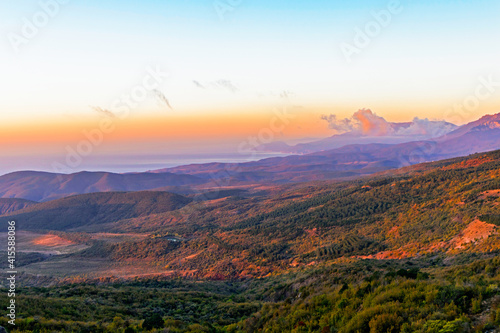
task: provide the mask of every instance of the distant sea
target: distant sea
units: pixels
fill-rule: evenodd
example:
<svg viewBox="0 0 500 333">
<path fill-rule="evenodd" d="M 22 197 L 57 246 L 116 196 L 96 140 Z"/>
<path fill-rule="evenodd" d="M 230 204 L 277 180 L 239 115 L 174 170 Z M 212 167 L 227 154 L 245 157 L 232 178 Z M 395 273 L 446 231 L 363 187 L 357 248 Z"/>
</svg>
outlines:
<svg viewBox="0 0 500 333">
<path fill-rule="evenodd" d="M 264 153 L 254 153 L 251 157 L 247 155 L 233 154 L 221 154 L 199 155 L 148 155 L 136 156 L 132 159 L 129 157 L 114 157 L 108 161 L 101 160 L 99 165 L 88 167 L 93 169 L 85 169 L 89 171 L 103 170 L 120 173 L 133 172 L 140 172 L 149 171 L 178 166 L 192 164 L 200 164 L 216 162 L 225 163 L 239 163 L 255 161 L 267 158 L 288 156 L 290 154 Z"/>
<path fill-rule="evenodd" d="M 125 155 L 105 156 L 93 155 L 83 158 L 79 165 L 70 167 L 67 165 L 63 156 L 57 157 L 52 156 L 40 157 L 18 156 L 8 157 L 4 156 L 0 165 L 0 176 L 12 172 L 29 170 L 51 172 L 59 171 L 53 168 L 54 162 L 64 165 L 63 173 L 71 173 L 83 171 L 104 171 L 118 173 L 142 172 L 184 165 L 191 164 L 199 164 L 215 162 L 230 163 L 239 163 L 259 160 L 267 158 L 288 156 L 290 154 L 270 153 L 266 153 L 247 154 L 243 155 L 235 153 L 231 154 L 192 154 L 158 155 L 147 154 L 141 155 Z"/>
</svg>

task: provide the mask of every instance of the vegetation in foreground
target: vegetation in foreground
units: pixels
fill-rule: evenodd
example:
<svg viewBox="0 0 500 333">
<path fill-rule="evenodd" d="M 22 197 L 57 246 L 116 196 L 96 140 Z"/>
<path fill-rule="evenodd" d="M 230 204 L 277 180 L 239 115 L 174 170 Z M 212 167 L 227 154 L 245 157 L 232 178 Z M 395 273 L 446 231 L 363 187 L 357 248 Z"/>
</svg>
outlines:
<svg viewBox="0 0 500 333">
<path fill-rule="evenodd" d="M 435 257 L 416 260 L 351 260 L 344 262 L 326 263 L 314 268 L 301 268 L 268 278 L 242 281 L 147 280 L 104 282 L 21 288 L 17 297 L 19 318 L 11 332 L 344 332 L 437 332 L 497 332 L 500 324 L 500 256 L 490 254 L 488 259 L 483 255 L 461 255 L 453 258 Z M 6 308 L 8 300 L 3 289 L 0 293 L 0 306 Z M 1 318 L 0 324 L 8 328 L 7 319 Z"/>
</svg>

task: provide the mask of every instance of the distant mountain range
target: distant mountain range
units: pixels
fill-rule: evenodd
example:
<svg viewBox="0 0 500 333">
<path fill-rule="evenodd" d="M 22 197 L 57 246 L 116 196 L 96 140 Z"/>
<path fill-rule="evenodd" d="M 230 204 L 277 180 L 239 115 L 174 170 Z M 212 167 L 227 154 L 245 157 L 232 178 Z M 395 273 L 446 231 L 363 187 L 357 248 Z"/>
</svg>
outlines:
<svg viewBox="0 0 500 333">
<path fill-rule="evenodd" d="M 416 118 L 411 122 L 396 123 L 394 122 L 388 122 L 383 118 L 378 116 L 370 110 L 363 109 L 356 112 L 351 119 L 337 120 L 336 116 L 323 117 L 324 120 L 328 120 L 330 127 L 336 130 L 347 130 L 345 133 L 339 134 L 323 139 L 306 143 L 291 145 L 281 141 L 277 141 L 266 144 L 259 145 L 255 150 L 263 152 L 276 152 L 294 154 L 305 154 L 334 149 L 353 144 L 397 144 L 415 141 L 429 140 L 434 138 L 439 137 L 456 130 L 459 127 L 446 121 L 432 121 L 425 119 Z"/>
<path fill-rule="evenodd" d="M 96 192 L 159 190 L 181 193 L 200 186 L 206 189 L 246 184 L 265 183 L 279 184 L 283 183 L 333 179 L 351 178 L 419 163 L 467 155 L 474 153 L 500 149 L 500 114 L 485 116 L 478 120 L 462 126 L 446 134 L 436 138 L 395 144 L 379 143 L 345 145 L 341 147 L 307 154 L 263 159 L 259 161 L 243 163 L 212 163 L 188 165 L 142 173 L 119 174 L 103 172 L 83 172 L 66 175 L 32 171 L 16 172 L 0 177 L 0 198 L 20 198 L 35 201 L 47 201 L 73 195 Z"/>
<path fill-rule="evenodd" d="M 178 174 L 189 174 L 204 178 L 228 177 L 235 181 L 273 181 L 278 182 L 319 180 L 351 177 L 375 173 L 380 171 L 429 161 L 433 161 L 493 150 L 500 148 L 500 114 L 485 116 L 478 120 L 460 127 L 449 133 L 431 140 L 424 140 L 393 144 L 382 144 L 378 143 L 346 145 L 340 148 L 325 150 L 308 154 L 264 159 L 256 162 L 241 163 L 236 165 L 216 163 L 182 166 L 154 171 L 155 173 L 168 172 Z"/>
</svg>

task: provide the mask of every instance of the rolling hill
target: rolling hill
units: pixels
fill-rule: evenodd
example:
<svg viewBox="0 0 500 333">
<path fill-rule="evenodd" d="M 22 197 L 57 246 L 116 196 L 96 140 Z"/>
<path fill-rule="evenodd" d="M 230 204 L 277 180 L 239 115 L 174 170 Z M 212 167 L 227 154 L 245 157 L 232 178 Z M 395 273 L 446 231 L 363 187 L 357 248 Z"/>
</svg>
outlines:
<svg viewBox="0 0 500 333">
<path fill-rule="evenodd" d="M 21 198 L 36 201 L 47 201 L 73 195 L 97 192 L 122 191 L 140 191 L 172 186 L 195 185 L 205 182 L 197 177 L 189 175 L 177 175 L 169 173 L 159 174 L 141 173 L 123 174 L 119 174 L 104 172 L 81 172 L 73 174 L 60 174 L 31 171 L 23 171 L 8 174 L 0 177 L 0 197 L 7 198 Z"/>
<path fill-rule="evenodd" d="M 189 209 L 177 210 L 191 203 L 191 199 L 179 195 L 161 192 L 99 193 L 80 195 L 37 204 L 1 217 L 3 221 L 14 218 L 24 230 L 94 231 L 120 233 L 141 232 L 156 236 L 118 248 L 103 247 L 92 252 L 111 257 L 117 262 L 131 259 L 138 255 L 176 270 L 186 269 L 195 270 L 200 277 L 220 275 L 226 277 L 260 276 L 290 265 L 300 265 L 347 256 L 357 256 L 391 258 L 420 257 L 425 254 L 500 249 L 497 227 L 500 223 L 498 205 L 500 198 L 500 151 L 418 165 L 374 175 L 366 179 L 340 182 L 316 182 L 280 187 L 271 194 L 243 197 L 237 190 L 201 203 L 193 203 Z M 186 241 L 180 248 L 162 236 L 171 233 Z M 465 240 L 478 232 L 480 242 Z M 191 257 L 181 264 L 177 258 Z M 159 254 L 157 249 L 169 249 Z"/>
<path fill-rule="evenodd" d="M 33 201 L 23 199 L 1 198 L 0 199 L 0 215 L 6 214 L 9 213 L 29 207 L 36 204 L 38 203 Z"/>
<path fill-rule="evenodd" d="M 5 214 L 1 217 L 17 221 L 22 230 L 68 230 L 81 228 L 86 226 L 113 222 L 172 211 L 183 207 L 193 200 L 176 194 L 164 192 L 147 192 L 110 192 L 83 194 L 31 205 L 24 209 Z"/>
</svg>

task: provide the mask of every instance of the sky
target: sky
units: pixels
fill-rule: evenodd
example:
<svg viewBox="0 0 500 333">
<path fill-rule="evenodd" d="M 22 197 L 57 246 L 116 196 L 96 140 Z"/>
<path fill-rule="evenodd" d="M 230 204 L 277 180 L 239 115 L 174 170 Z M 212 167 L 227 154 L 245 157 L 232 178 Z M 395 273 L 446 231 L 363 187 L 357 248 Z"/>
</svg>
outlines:
<svg viewBox="0 0 500 333">
<path fill-rule="evenodd" d="M 266 133 L 274 139 L 290 142 L 325 137 L 334 134 L 322 115 L 349 117 L 359 109 L 368 108 L 390 121 L 410 121 L 415 117 L 449 121 L 462 124 L 488 114 L 500 112 L 499 62 L 500 54 L 498 13 L 500 4 L 497 0 L 319 1 L 204 0 L 147 1 L 123 1 L 27 0 L 0 2 L 0 152 L 10 164 L 0 172 L 18 168 L 47 169 L 51 161 L 61 161 L 87 137 L 83 134 L 99 130 L 102 122 L 110 122 L 112 127 L 92 149 L 91 156 L 154 154 L 181 154 L 235 152 L 242 142 Z M 88 161 L 72 169 L 92 168 Z"/>
</svg>

